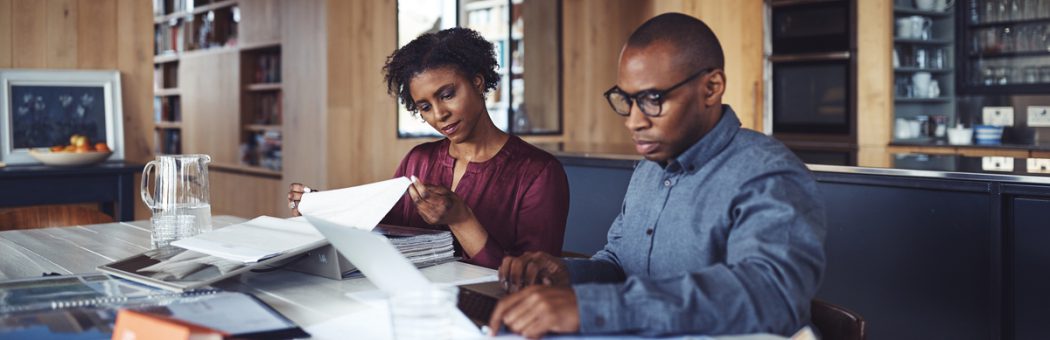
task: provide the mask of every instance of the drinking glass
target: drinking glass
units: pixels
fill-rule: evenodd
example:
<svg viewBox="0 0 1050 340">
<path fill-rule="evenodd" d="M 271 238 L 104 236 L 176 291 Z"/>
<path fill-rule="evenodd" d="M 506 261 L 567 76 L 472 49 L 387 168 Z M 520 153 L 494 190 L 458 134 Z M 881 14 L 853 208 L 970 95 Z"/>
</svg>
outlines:
<svg viewBox="0 0 1050 340">
<path fill-rule="evenodd" d="M 390 296 L 389 305 L 394 338 L 399 340 L 422 339 L 451 339 L 453 335 L 453 313 L 456 313 L 458 288 L 454 286 L 446 287 L 433 287 L 426 289 L 399 292 Z"/>
</svg>

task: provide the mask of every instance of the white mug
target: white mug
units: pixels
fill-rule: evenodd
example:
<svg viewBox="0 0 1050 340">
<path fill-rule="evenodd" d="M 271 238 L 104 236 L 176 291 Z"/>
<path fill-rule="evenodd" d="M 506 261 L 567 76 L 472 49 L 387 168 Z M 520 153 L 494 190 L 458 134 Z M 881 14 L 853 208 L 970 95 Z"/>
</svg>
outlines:
<svg viewBox="0 0 1050 340">
<path fill-rule="evenodd" d="M 913 138 L 911 132 L 911 128 L 908 119 L 900 118 L 895 119 L 895 134 L 897 139 L 908 139 Z"/>
<path fill-rule="evenodd" d="M 917 9 L 924 10 L 932 10 L 935 6 L 935 1 L 933 0 L 915 0 L 915 6 Z"/>
<path fill-rule="evenodd" d="M 908 17 L 912 26 L 910 33 L 912 38 L 919 39 L 930 39 L 930 30 L 932 26 L 932 19 L 922 16 L 917 15 Z"/>
<path fill-rule="evenodd" d="M 929 72 L 916 72 L 912 77 L 912 81 L 914 92 L 914 96 L 918 98 L 925 98 L 930 97 L 930 88 L 932 76 Z"/>
<path fill-rule="evenodd" d="M 935 98 L 939 97 L 940 93 L 941 93 L 938 81 L 933 79 L 930 83 L 927 95 L 928 95 L 929 98 Z"/>
<path fill-rule="evenodd" d="M 911 20 L 907 17 L 904 18 L 900 18 L 896 20 L 897 28 L 897 36 L 900 38 L 913 38 L 913 25 Z"/>
<path fill-rule="evenodd" d="M 935 11 L 942 12 L 954 5 L 954 0 L 934 0 L 933 9 Z"/>
</svg>

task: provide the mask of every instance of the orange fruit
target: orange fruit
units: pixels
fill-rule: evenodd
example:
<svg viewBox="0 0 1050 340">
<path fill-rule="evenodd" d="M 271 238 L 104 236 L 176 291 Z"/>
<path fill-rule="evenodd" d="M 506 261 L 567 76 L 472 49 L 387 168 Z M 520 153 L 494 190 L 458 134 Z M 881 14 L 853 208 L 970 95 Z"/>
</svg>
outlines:
<svg viewBox="0 0 1050 340">
<path fill-rule="evenodd" d="M 107 144 L 102 142 L 100 142 L 95 144 L 95 150 L 101 152 L 109 152 L 110 150 Z"/>
<path fill-rule="evenodd" d="M 68 145 L 64 147 L 63 151 L 66 152 L 74 152 L 76 149 L 76 147 L 72 145 Z"/>
<path fill-rule="evenodd" d="M 78 153 L 82 153 L 91 151 L 88 145 L 82 144 L 77 146 L 76 147 L 75 152 Z"/>
<path fill-rule="evenodd" d="M 51 152 L 60 152 L 64 150 L 65 146 L 59 145 L 55 145 L 57 146 L 52 146 L 50 149 Z"/>
</svg>

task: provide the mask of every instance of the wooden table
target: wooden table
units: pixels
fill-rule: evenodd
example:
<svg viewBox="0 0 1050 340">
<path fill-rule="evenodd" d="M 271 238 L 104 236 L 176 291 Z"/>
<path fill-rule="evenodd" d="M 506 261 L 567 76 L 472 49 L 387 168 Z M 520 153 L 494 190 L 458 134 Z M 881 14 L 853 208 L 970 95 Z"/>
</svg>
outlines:
<svg viewBox="0 0 1050 340">
<path fill-rule="evenodd" d="M 60 167 L 37 165 L 11 165 L 0 168 L 0 207 L 52 204 L 65 204 L 98 202 L 102 211 L 112 216 L 118 221 L 129 221 L 134 219 L 134 201 L 139 198 L 135 190 L 134 175 L 142 172 L 142 165 L 119 162 L 109 162 L 83 167 Z"/>
<path fill-rule="evenodd" d="M 94 273 L 97 266 L 140 253 L 150 248 L 150 230 L 149 221 L 134 221 L 69 227 L 6 231 L 0 233 L 0 280 L 33 277 L 52 272 L 62 274 Z M 371 307 L 347 297 L 347 293 L 357 293 L 377 290 L 367 279 L 351 279 L 339 281 L 292 271 L 279 270 L 265 273 L 249 273 L 214 285 L 219 288 L 250 293 L 261 299 L 301 326 L 308 327 L 345 315 L 367 310 Z M 434 282 L 446 283 L 456 279 L 466 279 L 494 275 L 494 270 L 459 262 L 453 262 L 422 269 L 424 275 Z M 214 216 L 213 226 L 219 228 L 245 221 L 245 219 L 231 216 Z"/>
<path fill-rule="evenodd" d="M 263 273 L 249 273 L 217 283 L 218 288 L 249 293 L 261 299 L 319 339 L 355 338 L 354 334 L 369 338 L 386 338 L 388 333 L 376 332 L 376 328 L 382 329 L 388 325 L 389 319 L 375 318 L 375 307 L 346 296 L 350 294 L 365 296 L 378 289 L 365 278 L 337 281 L 317 276 L 284 270 Z M 150 242 L 150 227 L 148 221 L 134 221 L 69 227 L 5 231 L 0 234 L 0 280 L 37 277 L 44 273 L 74 274 L 95 272 L 97 266 L 140 253 L 148 249 Z M 440 283 L 476 279 L 494 275 L 494 270 L 460 262 L 453 262 L 421 269 L 423 273 L 431 282 Z M 743 335 L 724 337 L 689 336 L 688 339 L 715 340 L 767 340 L 787 338 L 767 335 Z M 230 216 L 214 216 L 212 221 L 215 229 L 246 221 L 242 218 Z M 637 339 L 635 336 L 600 336 L 560 336 L 554 338 L 569 339 Z M 327 330 L 326 334 L 319 334 L 321 329 Z M 521 337 L 509 336 L 514 340 Z"/>
</svg>

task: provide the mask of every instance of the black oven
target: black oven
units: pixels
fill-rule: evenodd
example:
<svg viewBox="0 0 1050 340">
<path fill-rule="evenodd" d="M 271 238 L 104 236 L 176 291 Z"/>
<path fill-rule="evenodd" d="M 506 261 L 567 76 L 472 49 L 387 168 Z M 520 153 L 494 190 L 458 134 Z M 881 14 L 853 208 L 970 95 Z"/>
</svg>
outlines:
<svg viewBox="0 0 1050 340">
<path fill-rule="evenodd" d="M 810 151 L 841 152 L 846 159 L 855 159 L 852 155 L 856 148 L 856 114 L 855 13 L 853 0 L 772 0 L 768 2 L 767 29 L 767 70 L 771 76 L 767 78 L 767 130 L 797 152 L 804 148 Z"/>
</svg>

